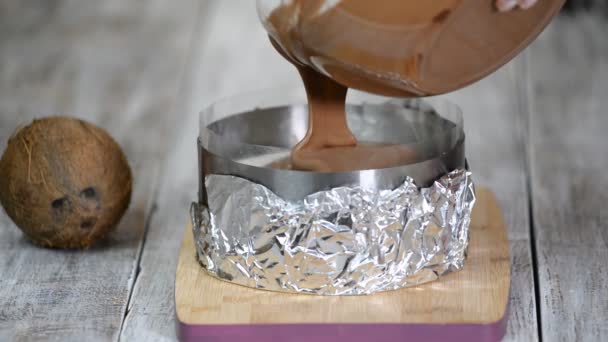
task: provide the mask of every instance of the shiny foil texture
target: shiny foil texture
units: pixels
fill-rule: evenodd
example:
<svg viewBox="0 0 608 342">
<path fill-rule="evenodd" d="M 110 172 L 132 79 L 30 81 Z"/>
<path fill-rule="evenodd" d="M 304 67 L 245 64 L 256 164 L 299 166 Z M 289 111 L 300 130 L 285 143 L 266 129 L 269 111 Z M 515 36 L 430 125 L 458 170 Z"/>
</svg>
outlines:
<svg viewBox="0 0 608 342">
<path fill-rule="evenodd" d="M 221 175 L 208 175 L 205 180 L 209 207 L 194 202 L 191 209 L 195 242 L 199 261 L 210 274 L 220 279 L 255 288 L 277 291 L 326 295 L 361 295 L 429 282 L 447 273 L 461 269 L 465 261 L 471 211 L 475 201 L 474 188 L 470 172 L 463 170 L 455 170 L 436 181 L 431 187 L 419 189 L 410 178 L 394 190 L 375 191 L 357 187 L 339 187 L 309 195 L 301 201 L 293 202 L 283 200 L 262 185 L 238 177 Z"/>
</svg>

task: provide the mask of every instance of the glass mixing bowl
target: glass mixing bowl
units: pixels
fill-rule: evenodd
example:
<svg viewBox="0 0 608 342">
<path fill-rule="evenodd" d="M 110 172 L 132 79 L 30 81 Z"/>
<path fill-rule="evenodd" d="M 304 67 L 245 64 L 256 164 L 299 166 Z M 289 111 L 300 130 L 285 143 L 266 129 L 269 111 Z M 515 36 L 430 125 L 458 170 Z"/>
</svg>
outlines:
<svg viewBox="0 0 608 342">
<path fill-rule="evenodd" d="M 412 163 L 396 167 L 345 172 L 318 172 L 278 169 L 270 166 L 275 162 L 288 158 L 292 149 L 305 135 L 308 123 L 308 111 L 304 92 L 278 89 L 233 96 L 210 106 L 201 112 L 200 123 L 199 152 L 201 184 L 204 184 L 204 177 L 209 174 L 224 174 L 242 177 L 263 185 L 285 199 L 298 200 L 309 194 L 339 186 L 358 185 L 377 190 L 394 188 L 402 184 L 407 177 L 411 177 L 419 187 L 427 187 L 440 177 L 455 169 L 463 169 L 465 165 L 463 121 L 460 109 L 455 105 L 439 99 L 424 100 L 416 99 L 389 99 L 360 92 L 351 92 L 347 100 L 347 118 L 349 127 L 359 141 L 375 143 L 403 145 L 414 151 L 417 157 Z"/>
<path fill-rule="evenodd" d="M 345 86 L 387 96 L 422 96 L 443 93 L 461 88 L 489 74 L 511 59 L 534 39 L 563 5 L 564 0 L 542 0 L 530 9 L 499 12 L 493 7 L 494 0 L 436 0 L 430 1 L 406 0 L 257 0 L 259 16 L 274 44 L 282 53 L 295 62 L 305 64 L 331 77 Z"/>
</svg>

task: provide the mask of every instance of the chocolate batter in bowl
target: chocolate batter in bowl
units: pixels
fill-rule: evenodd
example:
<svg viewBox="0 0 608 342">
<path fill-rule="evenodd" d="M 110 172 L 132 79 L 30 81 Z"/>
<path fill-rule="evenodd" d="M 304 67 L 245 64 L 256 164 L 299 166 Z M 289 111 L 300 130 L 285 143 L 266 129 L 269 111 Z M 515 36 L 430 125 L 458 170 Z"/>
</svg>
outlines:
<svg viewBox="0 0 608 342">
<path fill-rule="evenodd" d="M 563 5 L 564 0 L 540 0 L 530 9 L 499 12 L 492 0 L 261 0 L 257 0 L 258 13 L 271 38 L 282 51 L 293 60 L 312 68 L 347 87 L 390 96 L 425 96 L 439 94 L 459 89 L 489 74 L 507 62 L 528 45 L 543 29 Z"/>
<path fill-rule="evenodd" d="M 304 93 L 295 90 L 285 96 L 285 90 L 270 90 L 233 97 L 219 102 L 204 110 L 201 114 L 199 145 L 201 200 L 205 204 L 204 176 L 211 174 L 234 175 L 263 185 L 286 200 L 299 200 L 312 193 L 337 187 L 358 185 L 375 190 L 393 189 L 403 183 L 407 177 L 411 177 L 419 187 L 427 187 L 440 177 L 456 169 L 465 169 L 463 124 L 461 112 L 457 106 L 445 101 L 434 99 L 390 99 L 359 92 L 352 93 L 346 101 L 347 122 L 350 129 L 361 145 L 374 146 L 388 146 L 397 154 L 407 151 L 407 158 L 397 158 L 404 163 L 390 167 L 332 172 L 294 170 L 289 166 L 291 150 L 306 135 L 308 124 L 308 110 Z"/>
<path fill-rule="evenodd" d="M 546 0 L 534 8 L 523 11 L 499 12 L 490 0 L 436 0 L 428 1 L 406 0 L 293 0 L 289 1 L 259 0 L 258 4 L 259 12 L 275 49 L 297 68 L 307 92 L 309 116 L 307 133 L 293 149 L 289 159 L 275 164 L 278 167 L 321 172 L 342 172 L 396 167 L 417 160 L 416 151 L 403 145 L 384 142 L 371 144 L 357 139 L 347 124 L 345 109 L 345 99 L 349 87 L 388 96 L 417 97 L 440 93 L 458 88 L 494 70 L 527 44 L 544 26 L 561 5 L 561 0 Z"/>
</svg>

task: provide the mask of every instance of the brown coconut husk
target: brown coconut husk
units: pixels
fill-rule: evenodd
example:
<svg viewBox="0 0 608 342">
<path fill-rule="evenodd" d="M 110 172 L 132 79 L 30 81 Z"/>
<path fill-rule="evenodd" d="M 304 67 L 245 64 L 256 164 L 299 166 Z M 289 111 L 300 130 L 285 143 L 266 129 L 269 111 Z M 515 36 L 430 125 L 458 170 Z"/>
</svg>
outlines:
<svg viewBox="0 0 608 342">
<path fill-rule="evenodd" d="M 64 117 L 52 117 L 36 120 L 17 131 L 10 139 L 0 162 L 0 202 L 9 216 L 31 241 L 42 246 L 60 248 L 86 248 L 102 237 L 117 225 L 129 205 L 132 186 L 132 174 L 125 156 L 120 147 L 104 130 L 82 120 Z"/>
</svg>

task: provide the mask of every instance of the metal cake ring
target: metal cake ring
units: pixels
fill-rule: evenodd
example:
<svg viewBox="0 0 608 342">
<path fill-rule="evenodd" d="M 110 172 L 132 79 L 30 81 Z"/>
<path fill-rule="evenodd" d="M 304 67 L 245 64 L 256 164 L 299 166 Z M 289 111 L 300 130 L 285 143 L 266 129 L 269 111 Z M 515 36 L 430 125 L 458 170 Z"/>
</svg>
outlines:
<svg viewBox="0 0 608 342">
<path fill-rule="evenodd" d="M 431 281 L 448 272 L 462 268 L 465 259 L 471 210 L 475 201 L 473 182 L 466 166 L 462 117 L 458 106 L 415 99 L 394 100 L 378 103 L 363 102 L 347 106 L 348 124 L 358 140 L 407 145 L 415 150 L 418 158 L 415 163 L 391 168 L 332 173 L 273 169 L 269 163 L 289 156 L 290 150 L 305 134 L 307 125 L 305 98 L 278 97 L 273 92 L 267 100 L 262 93 L 250 96 L 250 103 L 237 97 L 210 107 L 201 113 L 201 133 L 198 143 L 199 171 L 199 201 L 192 205 L 191 212 L 198 259 L 208 273 L 220 279 L 255 288 L 277 291 L 326 295 L 356 295 L 373 293 Z M 268 127 L 273 127 L 271 136 Z"/>
</svg>

